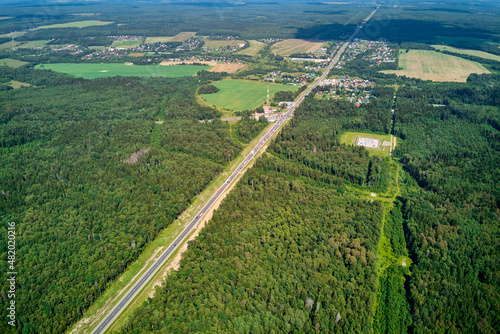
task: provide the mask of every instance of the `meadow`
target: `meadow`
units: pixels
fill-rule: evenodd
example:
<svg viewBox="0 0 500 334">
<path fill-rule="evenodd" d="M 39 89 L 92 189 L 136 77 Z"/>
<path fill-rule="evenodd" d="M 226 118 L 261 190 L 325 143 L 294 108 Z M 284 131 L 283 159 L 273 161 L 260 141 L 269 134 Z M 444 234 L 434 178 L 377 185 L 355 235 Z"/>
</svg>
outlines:
<svg viewBox="0 0 500 334">
<path fill-rule="evenodd" d="M 321 42 L 310 42 L 305 40 L 297 39 L 287 39 L 289 40 L 284 40 L 277 43 L 272 46 L 271 50 L 275 55 L 288 56 L 298 53 L 312 53 L 322 46 L 325 43 Z"/>
<path fill-rule="evenodd" d="M 267 90 L 268 84 L 259 82 L 236 80 L 227 79 L 212 84 L 221 90 L 218 93 L 202 95 L 204 99 L 211 104 L 217 107 L 237 111 L 252 110 L 264 104 L 266 100 Z M 294 91 L 298 90 L 298 86 L 285 85 L 269 84 L 269 88 L 271 97 L 278 91 Z"/>
<path fill-rule="evenodd" d="M 263 48 L 264 48 L 266 44 L 265 43 L 254 40 L 247 41 L 250 43 L 250 46 L 244 49 L 237 52 L 235 53 L 237 54 L 253 56 L 257 56 L 259 51 Z"/>
<path fill-rule="evenodd" d="M 240 44 L 244 44 L 245 42 L 246 41 L 238 40 L 206 40 L 205 42 L 205 46 L 211 48 L 218 48 L 230 46 L 236 46 Z"/>
<path fill-rule="evenodd" d="M 408 52 L 401 50 L 399 57 L 399 66 L 403 70 L 387 70 L 382 72 L 388 74 L 395 74 L 399 76 L 404 76 L 426 80 L 430 80 L 438 82 L 444 82 L 448 81 L 455 82 L 466 82 L 468 76 L 473 73 L 481 74 L 490 73 L 485 67 L 478 63 L 457 57 L 430 50 L 411 50 Z"/>
<path fill-rule="evenodd" d="M 40 29 L 61 28 L 81 28 L 93 26 L 99 26 L 106 25 L 114 23 L 115 22 L 109 22 L 97 20 L 87 20 L 83 21 L 77 21 L 59 24 L 55 24 L 42 26 L 38 27 Z"/>
<path fill-rule="evenodd" d="M 41 69 L 52 70 L 52 71 L 65 73 L 77 77 L 81 77 L 87 79 L 91 79 L 104 77 L 123 76 L 150 77 L 168 77 L 173 78 L 187 76 L 192 76 L 199 71 L 212 68 L 208 66 L 177 65 L 172 66 L 146 65 L 140 66 L 129 65 L 118 63 L 83 64 L 65 63 L 57 63 L 55 64 L 48 64 L 38 65 L 34 68 Z"/>
<path fill-rule="evenodd" d="M 22 66 L 28 64 L 28 62 L 26 62 L 14 59 L 6 58 L 2 59 L 0 59 L 0 66 L 4 66 L 5 65 L 9 67 L 17 68 Z"/>
<path fill-rule="evenodd" d="M 36 40 L 34 41 L 30 41 L 20 45 L 16 47 L 20 48 L 31 48 L 42 47 L 46 45 L 50 40 Z"/>
<path fill-rule="evenodd" d="M 432 47 L 438 50 L 445 51 L 474 56 L 492 60 L 499 61 L 500 63 L 500 56 L 492 54 L 487 52 L 476 50 L 465 49 L 457 48 L 445 45 L 432 45 Z"/>
<path fill-rule="evenodd" d="M 115 41 L 112 45 L 112 47 L 123 48 L 134 48 L 140 45 L 141 45 L 141 41 L 137 40 L 133 40 L 129 41 Z"/>
</svg>

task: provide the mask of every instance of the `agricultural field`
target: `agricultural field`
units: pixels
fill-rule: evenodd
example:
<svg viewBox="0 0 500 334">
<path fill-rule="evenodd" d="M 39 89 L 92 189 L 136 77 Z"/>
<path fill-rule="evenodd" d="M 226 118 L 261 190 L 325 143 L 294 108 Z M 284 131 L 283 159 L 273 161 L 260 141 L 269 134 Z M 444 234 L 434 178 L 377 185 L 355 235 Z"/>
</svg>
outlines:
<svg viewBox="0 0 500 334">
<path fill-rule="evenodd" d="M 259 51 L 263 49 L 266 45 L 266 43 L 261 42 L 254 40 L 249 40 L 250 46 L 244 49 L 237 52 L 235 53 L 238 54 L 245 55 L 254 56 L 254 57 L 258 55 Z"/>
<path fill-rule="evenodd" d="M 14 59 L 6 58 L 2 59 L 0 59 L 0 66 L 4 66 L 5 65 L 9 67 L 17 68 L 22 66 L 28 64 L 28 62 L 26 62 Z"/>
<path fill-rule="evenodd" d="M 123 76 L 152 77 L 171 77 L 171 78 L 187 76 L 192 76 L 199 71 L 208 69 L 208 66 L 194 66 L 186 65 L 168 66 L 150 65 L 138 66 L 115 63 L 87 64 L 61 63 L 54 64 L 50 64 L 38 65 L 34 68 L 41 69 L 52 70 L 52 71 L 65 73 L 77 77 L 81 77 L 87 79 L 91 79 L 104 77 Z"/>
<path fill-rule="evenodd" d="M 239 40 L 206 40 L 204 45 L 209 48 L 217 48 L 231 46 L 236 46 L 240 44 L 245 44 L 245 41 Z"/>
<path fill-rule="evenodd" d="M 237 111 L 252 110 L 264 104 L 266 100 L 267 90 L 268 83 L 227 79 L 212 84 L 221 90 L 216 93 L 203 95 L 203 99 L 209 103 L 217 107 Z M 270 84 L 269 87 L 271 98 L 277 91 L 294 91 L 298 90 L 299 86 Z"/>
<path fill-rule="evenodd" d="M 217 63 L 213 68 L 208 71 L 211 72 L 221 72 L 234 73 L 244 68 L 245 68 L 246 65 L 244 64 L 233 64 Z"/>
<path fill-rule="evenodd" d="M 429 50 L 411 50 L 408 52 L 401 50 L 399 57 L 399 67 L 404 68 L 401 70 L 387 70 L 381 72 L 388 74 L 395 74 L 399 76 L 404 76 L 439 82 L 451 81 L 452 82 L 466 82 L 467 77 L 473 73 L 483 74 L 484 73 L 490 73 L 485 67 L 478 63 L 461 58 Z"/>
<path fill-rule="evenodd" d="M 29 42 L 16 46 L 19 48 L 33 48 L 42 47 L 46 45 L 49 41 L 50 40 L 37 40 L 33 41 L 29 41 Z"/>
<path fill-rule="evenodd" d="M 170 42 L 172 38 L 172 36 L 163 36 L 161 37 L 146 37 L 145 42 L 145 44 L 149 44 L 162 43 Z"/>
<path fill-rule="evenodd" d="M 457 53 L 474 56 L 497 61 L 500 61 L 500 56 L 489 53 L 483 51 L 466 49 L 462 49 L 449 46 L 445 45 L 430 45 L 435 49 L 443 51 L 447 51 Z"/>
<path fill-rule="evenodd" d="M 9 33 L 0 35 L 0 38 L 11 38 L 16 39 L 14 38 L 20 37 L 26 34 L 26 32 L 13 32 Z"/>
<path fill-rule="evenodd" d="M 20 43 L 14 40 L 1 44 L 0 45 L 0 50 L 10 49 L 15 47 L 19 45 Z"/>
<path fill-rule="evenodd" d="M 141 57 L 145 55 L 147 53 L 145 52 L 133 52 L 127 55 L 130 57 Z"/>
<path fill-rule="evenodd" d="M 137 40 L 134 40 L 130 41 L 117 41 L 113 42 L 112 47 L 119 48 L 134 48 L 140 45 L 141 45 L 141 41 Z"/>
<path fill-rule="evenodd" d="M 182 32 L 178 34 L 172 37 L 171 37 L 170 41 L 173 42 L 183 42 L 190 38 L 195 36 L 196 34 L 196 32 Z"/>
<path fill-rule="evenodd" d="M 341 143 L 354 146 L 354 145 L 363 146 L 369 151 L 370 155 L 376 155 L 384 157 L 390 155 L 390 146 L 384 145 L 385 144 L 391 143 L 391 135 L 380 135 L 368 133 L 354 132 L 344 132 L 341 136 Z M 393 149 L 396 145 L 396 139 L 394 136 L 392 141 Z"/>
<path fill-rule="evenodd" d="M 325 44 L 322 42 L 310 42 L 305 40 L 297 39 L 289 39 L 278 42 L 271 47 L 271 51 L 276 55 L 287 56 L 297 53 L 312 53 Z"/>
<path fill-rule="evenodd" d="M 13 18 L 14 17 L 0 17 L 0 20 L 5 20 Z"/>
<path fill-rule="evenodd" d="M 106 25 L 114 23 L 115 22 L 109 22 L 97 20 L 87 20 L 83 21 L 78 21 L 59 24 L 55 24 L 37 27 L 40 29 L 59 28 L 80 28 L 94 26 L 99 26 Z"/>
</svg>

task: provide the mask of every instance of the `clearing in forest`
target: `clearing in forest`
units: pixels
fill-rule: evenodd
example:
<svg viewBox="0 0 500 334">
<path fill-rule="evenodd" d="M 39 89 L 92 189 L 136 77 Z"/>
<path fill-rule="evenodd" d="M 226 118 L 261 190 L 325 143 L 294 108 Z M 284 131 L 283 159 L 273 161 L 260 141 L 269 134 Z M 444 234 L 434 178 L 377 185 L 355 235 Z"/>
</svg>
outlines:
<svg viewBox="0 0 500 334">
<path fill-rule="evenodd" d="M 401 50 L 399 57 L 399 67 L 404 68 L 401 70 L 390 70 L 382 71 L 382 73 L 393 74 L 426 80 L 441 82 L 449 81 L 454 82 L 466 82 L 468 76 L 473 73 L 483 74 L 484 73 L 491 73 L 483 66 L 476 62 L 430 50 L 411 50 L 408 52 Z"/>
<path fill-rule="evenodd" d="M 55 24 L 37 27 L 40 29 L 59 28 L 80 28 L 92 26 L 97 26 L 106 25 L 114 23 L 115 22 L 109 22 L 97 20 L 87 20 L 83 21 L 78 21 L 59 24 Z"/>
<path fill-rule="evenodd" d="M 33 41 L 30 41 L 28 42 L 17 46 L 17 48 L 40 48 L 46 45 L 50 40 L 37 40 Z"/>
<path fill-rule="evenodd" d="M 500 56 L 489 53 L 483 51 L 466 49 L 457 48 L 445 45 L 430 45 L 434 48 L 438 50 L 445 51 L 462 54 L 474 56 L 482 58 L 487 59 L 498 61 L 500 62 Z"/>
<path fill-rule="evenodd" d="M 271 47 L 271 51 L 276 55 L 287 56 L 298 53 L 312 53 L 322 46 L 325 43 L 321 42 L 310 42 L 305 40 L 299 39 L 289 39 L 278 42 Z"/>
<path fill-rule="evenodd" d="M 212 84 L 221 90 L 219 92 L 212 94 L 206 94 L 202 96 L 207 102 L 215 106 L 226 109 L 238 111 L 248 110 L 252 110 L 264 104 L 266 100 L 267 90 L 268 83 L 226 79 Z M 298 90 L 298 86 L 287 85 L 269 84 L 269 88 L 271 97 L 278 91 L 294 91 Z"/>
<path fill-rule="evenodd" d="M 29 87 L 32 85 L 30 84 L 13 80 L 12 80 L 7 84 L 10 86 L 14 89 L 17 89 L 23 87 Z"/>
<path fill-rule="evenodd" d="M 28 62 L 26 62 L 14 59 L 6 58 L 2 59 L 0 59 L 0 66 L 5 66 L 3 65 L 10 67 L 17 68 L 22 66 L 28 64 Z"/>
<path fill-rule="evenodd" d="M 391 149 L 391 144 L 394 150 L 395 145 L 395 137 L 391 137 L 391 134 L 385 135 L 381 135 L 368 133 L 354 132 L 344 132 L 341 136 L 341 144 L 363 146 L 369 151 L 370 155 L 389 156 Z M 394 139 L 391 143 L 391 138 L 394 138 Z"/>
<path fill-rule="evenodd" d="M 211 69 L 207 66 L 184 65 L 170 66 L 148 65 L 139 66 L 129 65 L 122 63 L 109 63 L 87 64 L 61 63 L 55 63 L 53 64 L 48 64 L 38 65 L 34 68 L 41 69 L 47 69 L 68 74 L 77 77 L 81 77 L 87 79 L 91 79 L 103 77 L 124 76 L 149 77 L 169 77 L 173 78 L 177 77 L 192 76 L 199 71 Z"/>
<path fill-rule="evenodd" d="M 235 53 L 237 54 L 253 56 L 257 56 L 260 50 L 266 46 L 266 43 L 260 42 L 255 40 L 251 40 L 247 42 L 249 42 L 250 46 L 244 49 L 237 52 Z"/>
</svg>

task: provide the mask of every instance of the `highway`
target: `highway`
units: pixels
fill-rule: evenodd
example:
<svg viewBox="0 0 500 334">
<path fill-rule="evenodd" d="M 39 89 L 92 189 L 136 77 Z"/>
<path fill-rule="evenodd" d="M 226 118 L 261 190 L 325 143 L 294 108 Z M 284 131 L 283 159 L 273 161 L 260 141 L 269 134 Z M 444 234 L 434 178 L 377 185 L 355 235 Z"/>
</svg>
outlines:
<svg viewBox="0 0 500 334">
<path fill-rule="evenodd" d="M 206 203 L 196 216 L 183 230 L 177 237 L 152 265 L 147 270 L 123 297 L 104 318 L 99 324 L 91 333 L 96 334 L 104 333 L 120 314 L 143 288 L 173 253 L 179 247 L 189 234 L 231 183 L 236 179 L 239 173 L 243 171 L 245 167 L 256 155 L 262 148 L 271 136 L 275 134 L 310 92 L 317 87 L 320 82 L 324 80 L 332 68 L 339 60 L 345 50 L 354 37 L 364 25 L 360 25 L 356 30 L 343 45 L 332 52 L 332 56 L 335 54 L 329 65 L 321 76 L 290 106 L 288 110 L 260 139 L 258 143 L 250 153 L 245 158 L 217 191 Z M 378 6 L 363 22 L 363 24 L 378 10 Z"/>
</svg>

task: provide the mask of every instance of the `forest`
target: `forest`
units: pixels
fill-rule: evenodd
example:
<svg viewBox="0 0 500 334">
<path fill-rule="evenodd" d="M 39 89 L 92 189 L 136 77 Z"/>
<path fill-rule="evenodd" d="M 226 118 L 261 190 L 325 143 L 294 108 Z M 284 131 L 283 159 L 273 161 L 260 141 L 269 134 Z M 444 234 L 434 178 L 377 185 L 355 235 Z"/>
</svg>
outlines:
<svg viewBox="0 0 500 334">
<path fill-rule="evenodd" d="M 165 284 L 133 317 L 122 329 L 121 333 L 172 332 L 304 333 L 313 332 L 336 333 L 368 332 L 383 333 L 492 333 L 500 331 L 499 207 L 500 171 L 498 75 L 472 75 L 466 83 L 436 83 L 400 78 L 394 117 L 394 129 L 390 128 L 390 109 L 394 88 L 380 87 L 380 98 L 363 108 L 352 108 L 341 101 L 321 100 L 308 97 L 297 110 L 295 116 L 223 203 L 198 239 L 191 243 L 178 271 L 167 278 Z M 389 168 L 389 158 L 381 159 L 361 148 L 341 145 L 338 138 L 343 131 L 352 129 L 378 133 L 393 132 L 399 139 L 393 160 L 402 167 L 399 176 L 399 193 L 392 206 L 362 196 L 367 191 L 386 192 L 393 186 L 394 170 Z M 405 266 L 391 260 L 382 272 L 376 268 L 383 255 L 378 247 L 382 231 L 394 259 L 405 259 Z"/>
<path fill-rule="evenodd" d="M 7 238 L 6 223 L 16 222 L 18 286 L 18 329 L 23 332 L 62 332 L 79 318 L 83 312 L 130 263 L 136 259 L 146 244 L 190 205 L 191 201 L 242 149 L 232 138 L 227 122 L 200 123 L 198 119 L 218 117 L 220 113 L 213 109 L 199 106 L 193 98 L 198 85 L 208 84 L 212 74 L 201 75 L 196 78 L 162 79 L 115 78 L 84 80 L 40 70 L 1 68 L 1 76 L 33 84 L 36 88 L 0 91 L 0 182 L 2 186 L 0 200 L 1 215 L 0 238 Z M 1 268 L 6 273 L 7 243 L 0 243 Z M 9 334 L 13 330 L 2 322 L 0 332 Z M 154 124 L 157 118 L 164 119 L 164 124 Z M 2 281 L 2 291 L 8 291 Z M 5 317 L 6 307 L 0 313 Z"/>
</svg>

